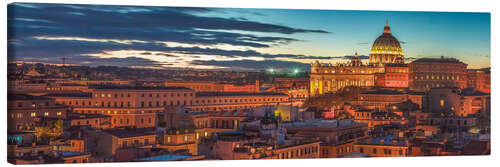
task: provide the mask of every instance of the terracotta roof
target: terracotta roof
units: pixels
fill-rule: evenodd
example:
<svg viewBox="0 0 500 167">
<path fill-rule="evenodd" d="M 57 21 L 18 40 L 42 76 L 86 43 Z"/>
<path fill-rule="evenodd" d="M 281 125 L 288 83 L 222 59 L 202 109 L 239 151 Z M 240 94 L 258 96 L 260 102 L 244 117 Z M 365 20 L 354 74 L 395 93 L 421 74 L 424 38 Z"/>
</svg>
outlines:
<svg viewBox="0 0 500 167">
<path fill-rule="evenodd" d="M 467 155 L 485 155 L 489 154 L 490 150 L 490 142 L 488 141 L 471 141 L 463 147 L 462 154 Z"/>
</svg>

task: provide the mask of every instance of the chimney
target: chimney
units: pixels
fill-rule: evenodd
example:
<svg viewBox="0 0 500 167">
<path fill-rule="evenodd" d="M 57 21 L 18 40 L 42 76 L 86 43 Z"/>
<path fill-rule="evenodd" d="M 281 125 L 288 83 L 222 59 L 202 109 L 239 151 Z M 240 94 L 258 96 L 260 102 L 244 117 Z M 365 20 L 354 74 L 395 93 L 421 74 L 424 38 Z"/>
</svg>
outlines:
<svg viewBox="0 0 500 167">
<path fill-rule="evenodd" d="M 256 79 L 255 84 L 255 93 L 258 93 L 260 90 L 260 83 L 259 79 Z"/>
</svg>

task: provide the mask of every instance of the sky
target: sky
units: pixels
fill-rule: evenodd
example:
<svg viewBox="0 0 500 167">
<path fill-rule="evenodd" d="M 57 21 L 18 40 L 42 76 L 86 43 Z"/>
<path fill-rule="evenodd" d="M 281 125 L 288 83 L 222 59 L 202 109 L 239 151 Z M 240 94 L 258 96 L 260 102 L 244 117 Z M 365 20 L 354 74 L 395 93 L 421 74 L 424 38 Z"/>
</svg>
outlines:
<svg viewBox="0 0 500 167">
<path fill-rule="evenodd" d="M 8 5 L 8 61 L 35 62 L 61 64 L 64 56 L 67 64 L 91 66 L 107 65 L 140 68 L 173 69 L 184 69 L 254 71 L 270 69 L 277 71 L 288 71 L 292 69 L 308 70 L 310 63 L 318 60 L 323 63 L 337 63 L 346 62 L 357 52 L 366 63 L 373 42 L 383 31 L 387 20 L 393 34 L 401 43 L 406 62 L 425 57 L 437 58 L 442 56 L 456 58 L 468 64 L 468 68 L 479 68 L 490 67 L 490 13 L 432 12 L 371 11 L 263 9 L 131 6 L 87 5 L 28 3 L 13 3 Z"/>
</svg>

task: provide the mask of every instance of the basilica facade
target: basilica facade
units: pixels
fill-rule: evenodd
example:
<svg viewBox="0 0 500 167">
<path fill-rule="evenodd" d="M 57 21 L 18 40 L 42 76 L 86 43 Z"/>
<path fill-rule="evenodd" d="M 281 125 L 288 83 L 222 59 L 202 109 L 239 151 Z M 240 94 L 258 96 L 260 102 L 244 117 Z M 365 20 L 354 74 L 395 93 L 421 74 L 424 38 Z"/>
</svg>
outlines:
<svg viewBox="0 0 500 167">
<path fill-rule="evenodd" d="M 350 62 L 345 63 L 331 64 L 323 64 L 318 61 L 311 64 L 310 81 L 310 94 L 313 96 L 336 91 L 348 86 L 369 87 L 377 86 L 386 87 L 408 87 L 408 65 L 404 63 L 404 57 L 402 53 L 402 49 L 399 41 L 392 35 L 388 23 L 386 23 L 383 33 L 373 43 L 369 57 L 369 63 L 363 63 L 356 53 Z"/>
</svg>

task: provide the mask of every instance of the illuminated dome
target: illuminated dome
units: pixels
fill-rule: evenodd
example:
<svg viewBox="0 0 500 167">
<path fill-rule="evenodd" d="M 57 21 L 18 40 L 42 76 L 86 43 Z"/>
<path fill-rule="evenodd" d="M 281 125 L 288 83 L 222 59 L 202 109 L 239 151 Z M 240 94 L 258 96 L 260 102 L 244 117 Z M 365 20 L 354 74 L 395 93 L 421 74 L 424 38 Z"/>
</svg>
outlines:
<svg viewBox="0 0 500 167">
<path fill-rule="evenodd" d="M 373 43 L 370 55 L 370 63 L 378 64 L 397 63 L 405 63 L 401 61 L 404 59 L 403 58 L 401 45 L 400 44 L 398 40 L 393 36 L 392 36 L 390 28 L 388 24 L 388 22 L 387 21 L 385 26 L 383 34 L 378 37 Z"/>
</svg>

